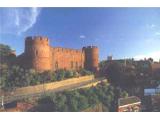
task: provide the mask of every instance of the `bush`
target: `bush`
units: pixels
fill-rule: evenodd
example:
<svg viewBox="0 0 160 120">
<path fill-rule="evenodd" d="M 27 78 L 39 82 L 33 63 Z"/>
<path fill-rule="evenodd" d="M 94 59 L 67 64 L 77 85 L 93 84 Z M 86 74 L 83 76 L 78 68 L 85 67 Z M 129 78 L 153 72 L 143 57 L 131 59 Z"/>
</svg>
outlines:
<svg viewBox="0 0 160 120">
<path fill-rule="evenodd" d="M 65 77 L 65 70 L 60 70 L 56 71 L 56 80 L 63 80 Z"/>
<path fill-rule="evenodd" d="M 82 76 L 87 75 L 91 75 L 93 73 L 89 71 L 84 69 L 82 69 L 81 68 L 80 73 Z"/>
<path fill-rule="evenodd" d="M 13 50 L 7 45 L 0 44 L 0 54 L 1 58 L 0 69 L 0 89 L 11 90 L 15 89 L 18 87 L 23 87 L 31 85 L 35 85 L 49 82 L 62 80 L 68 78 L 77 77 L 83 75 L 88 75 L 92 74 L 91 72 L 84 69 L 80 70 L 79 73 L 76 71 L 63 70 L 59 70 L 55 72 L 51 71 L 47 71 L 40 73 L 37 72 L 33 69 L 27 69 L 21 68 L 21 67 L 17 65 L 13 65 L 14 61 L 16 58 L 17 57 L 13 54 Z"/>
<path fill-rule="evenodd" d="M 66 100 L 67 100 L 66 96 L 62 94 L 58 94 L 55 101 L 54 102 L 55 107 L 56 111 L 67 111 L 68 107 L 66 105 Z"/>
<path fill-rule="evenodd" d="M 99 84 L 98 86 L 89 88 L 81 89 L 70 91 L 63 91 L 65 92 L 51 94 L 50 97 L 46 96 L 46 98 L 41 98 L 42 100 L 41 99 L 39 103 L 40 107 L 41 105 L 46 103 L 50 105 L 50 107 L 49 107 L 51 111 L 71 111 L 75 112 L 78 111 L 82 111 L 90 107 L 92 107 L 100 103 L 102 103 L 104 108 L 108 108 L 109 110 L 113 110 L 114 103 L 116 102 L 113 102 L 118 100 L 115 96 L 115 91 L 114 87 L 113 87 L 109 85 L 103 84 Z M 35 110 L 38 111 L 40 110 Z M 120 93 L 121 95 L 121 92 Z"/>
<path fill-rule="evenodd" d="M 95 105 L 99 103 L 99 99 L 97 95 L 95 94 L 91 95 L 88 99 L 88 102 L 90 106 L 91 106 Z"/>
<path fill-rule="evenodd" d="M 45 71 L 41 73 L 37 72 L 33 69 L 26 69 L 19 67 L 21 66 L 14 65 L 9 67 L 7 64 L 0 64 L 0 88 L 2 88 L 6 90 L 12 90 L 17 88 L 18 87 L 23 87 L 32 85 L 36 85 L 50 82 L 63 80 L 69 78 L 77 77 L 81 75 L 90 75 L 91 73 L 92 72 L 82 69 L 80 72 L 80 74 L 76 71 L 63 70 L 59 70 L 54 72 L 55 71 Z"/>
<path fill-rule="evenodd" d="M 5 83 L 8 77 L 8 71 L 9 69 L 7 64 L 0 64 L 0 89 L 5 87 Z"/>
<path fill-rule="evenodd" d="M 73 71 L 73 77 L 79 77 L 80 75 L 77 71 Z"/>
<path fill-rule="evenodd" d="M 16 56 L 12 54 L 13 51 L 10 47 L 10 46 L 2 44 L 0 44 L 0 58 L 1 62 L 0 60 L 1 64 L 4 64 L 11 65 L 14 61 L 16 57 Z"/>
<path fill-rule="evenodd" d="M 77 105 L 78 111 L 79 111 L 83 110 L 89 107 L 88 100 L 88 98 L 82 95 L 79 96 L 77 102 L 78 100 L 78 107 Z"/>
<path fill-rule="evenodd" d="M 120 97 L 123 98 L 124 98 L 128 97 L 128 93 L 125 91 L 124 91 L 120 93 Z"/>
<path fill-rule="evenodd" d="M 74 72 L 72 71 L 66 71 L 65 76 L 65 78 L 70 78 L 74 77 Z"/>
</svg>

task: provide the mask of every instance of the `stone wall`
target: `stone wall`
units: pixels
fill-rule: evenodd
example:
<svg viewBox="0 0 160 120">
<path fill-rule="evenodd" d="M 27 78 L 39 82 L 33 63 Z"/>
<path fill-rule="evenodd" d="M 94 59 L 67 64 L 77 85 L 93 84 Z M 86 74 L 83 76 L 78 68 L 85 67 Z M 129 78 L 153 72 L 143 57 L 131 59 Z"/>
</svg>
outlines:
<svg viewBox="0 0 160 120">
<path fill-rule="evenodd" d="M 17 57 L 16 63 L 21 66 L 25 68 L 32 68 L 38 71 L 54 70 L 52 71 L 54 71 L 58 69 L 75 70 L 80 70 L 78 69 L 84 68 L 88 70 L 90 70 L 94 72 L 98 70 L 98 62 L 99 64 L 98 57 L 98 48 L 95 46 L 91 46 L 85 47 L 82 49 L 71 49 L 67 48 L 55 47 L 54 48 L 49 45 L 49 41 L 47 37 L 36 36 L 34 37 L 27 37 L 25 41 L 25 49 L 24 53 L 23 53 Z"/>
<path fill-rule="evenodd" d="M 160 63 L 155 63 L 151 64 L 152 71 L 154 72 L 160 69 Z"/>
<path fill-rule="evenodd" d="M 68 89 L 73 85 L 79 84 L 84 82 L 91 81 L 94 79 L 94 75 L 88 75 L 90 76 L 85 76 L 81 77 L 68 79 L 56 82 L 53 82 L 39 85 L 31 86 L 26 87 L 18 88 L 14 91 L 9 93 L 6 93 L 6 96 L 20 96 L 24 95 L 23 96 L 32 94 L 36 94 L 49 91 L 53 90 L 54 92 L 54 90 L 57 91 L 55 90 L 65 89 L 65 86 L 67 90 Z"/>
<path fill-rule="evenodd" d="M 98 48 L 95 46 L 86 46 L 88 47 L 83 47 L 83 49 L 85 56 L 85 61 L 84 62 L 85 68 L 91 71 L 96 72 L 98 71 L 98 65 L 99 61 L 98 56 L 99 56 L 98 52 Z"/>
<path fill-rule="evenodd" d="M 61 69 L 72 70 L 78 70 L 82 68 L 84 68 L 84 52 L 83 54 L 82 50 L 71 49 L 67 48 L 55 47 L 57 48 L 52 48 L 52 66 L 53 70 Z"/>
</svg>

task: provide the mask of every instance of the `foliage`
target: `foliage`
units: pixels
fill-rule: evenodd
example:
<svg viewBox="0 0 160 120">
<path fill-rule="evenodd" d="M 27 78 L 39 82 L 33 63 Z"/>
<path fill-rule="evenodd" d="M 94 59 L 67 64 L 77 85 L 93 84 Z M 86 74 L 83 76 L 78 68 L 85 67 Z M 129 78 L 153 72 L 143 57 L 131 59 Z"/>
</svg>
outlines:
<svg viewBox="0 0 160 120">
<path fill-rule="evenodd" d="M 65 76 L 66 78 L 70 78 L 74 77 L 74 72 L 72 71 L 66 71 Z"/>
<path fill-rule="evenodd" d="M 93 72 L 83 69 L 81 69 L 79 73 L 83 76 L 86 75 L 91 75 L 92 73 Z"/>
<path fill-rule="evenodd" d="M 3 63 L 7 64 L 5 63 L 10 64 L 14 61 L 14 60 L 16 56 L 12 55 L 12 51 L 13 51 L 10 47 L 10 46 L 2 44 L 0 44 L 0 58 L 1 62 L 0 60 L 1 64 Z"/>
<path fill-rule="evenodd" d="M 120 96 L 121 98 L 125 98 L 128 97 L 128 93 L 126 91 L 122 91 L 124 92 L 121 92 Z"/>
<path fill-rule="evenodd" d="M 112 84 L 117 85 L 121 82 L 120 81 L 124 78 L 123 69 L 123 67 L 119 64 L 116 62 L 114 62 L 110 64 L 106 70 L 106 77 L 110 79 L 109 80 Z"/>
<path fill-rule="evenodd" d="M 132 68 L 125 66 L 124 65 L 117 62 L 113 62 L 111 63 L 110 63 L 106 69 L 106 73 L 105 71 L 106 75 L 104 75 L 108 78 L 109 82 L 116 86 L 121 86 L 123 88 L 128 87 L 132 87 L 136 86 L 137 82 L 138 82 L 137 79 L 138 79 L 137 76 L 136 70 Z"/>
<path fill-rule="evenodd" d="M 113 60 L 109 61 L 105 60 L 100 62 L 99 64 L 100 70 L 100 75 L 103 76 L 107 77 L 107 78 L 111 84 L 115 86 L 119 86 L 125 89 L 128 89 L 138 87 L 152 87 L 157 85 L 157 83 L 153 80 L 159 80 L 160 78 L 160 72 L 159 70 L 155 71 L 152 71 L 151 63 L 152 64 L 154 59 L 150 58 L 147 60 L 134 61 L 134 59 L 120 60 Z"/>
<path fill-rule="evenodd" d="M 99 69 L 100 67 L 99 72 L 99 73 L 101 76 L 105 76 L 106 72 L 105 74 L 106 70 L 106 67 L 107 69 L 109 62 L 108 64 L 107 60 L 104 60 L 99 63 Z"/>
<path fill-rule="evenodd" d="M 65 70 L 57 70 L 56 73 L 56 79 L 59 80 L 63 80 L 65 77 Z"/>
<path fill-rule="evenodd" d="M 0 44 L 0 53 L 1 57 L 6 57 L 10 54 L 12 50 L 11 49 L 8 45 Z"/>
<path fill-rule="evenodd" d="M 45 71 L 40 73 L 35 71 L 34 69 L 27 69 L 21 68 L 21 67 L 16 65 L 10 66 L 7 64 L 0 64 L 0 88 L 2 88 L 6 90 L 12 90 L 17 88 L 18 87 L 23 87 L 32 85 L 36 85 L 50 82 L 63 80 L 69 78 L 78 77 L 78 76 L 90 74 L 91 73 L 85 70 L 83 71 L 87 72 L 85 74 L 81 74 L 76 71 L 62 70 L 58 70 L 54 72 L 55 71 Z"/>
<path fill-rule="evenodd" d="M 15 89 L 18 87 L 23 87 L 32 85 L 36 85 L 50 82 L 63 80 L 69 78 L 77 77 L 86 75 L 90 75 L 92 74 L 91 72 L 84 69 L 78 71 L 72 70 L 63 70 L 63 69 L 55 71 L 45 71 L 40 73 L 35 71 L 34 69 L 25 69 L 17 65 L 14 65 L 14 59 L 17 57 L 13 55 L 13 50 L 7 45 L 0 44 L 0 82 L 0 89 L 11 90 Z"/>
<path fill-rule="evenodd" d="M 38 104 L 34 109 L 36 111 L 43 111 L 44 108 L 41 107 L 49 105 L 47 111 L 74 111 L 72 112 L 82 111 L 86 109 L 94 106 L 100 104 L 98 103 L 102 103 L 104 108 L 108 111 L 108 109 L 111 110 L 113 109 L 112 103 L 114 103 L 114 101 L 118 101 L 118 96 L 122 96 L 120 95 L 126 93 L 126 92 L 120 90 L 118 93 L 115 93 L 116 89 L 112 86 L 104 83 L 102 82 L 95 87 L 79 89 L 70 91 L 66 91 L 59 93 L 51 93 L 50 95 L 40 98 Z M 121 93 L 122 92 L 124 93 Z"/>
<path fill-rule="evenodd" d="M 0 89 L 5 87 L 5 83 L 7 79 L 8 75 L 8 65 L 6 64 L 0 64 Z"/>
</svg>

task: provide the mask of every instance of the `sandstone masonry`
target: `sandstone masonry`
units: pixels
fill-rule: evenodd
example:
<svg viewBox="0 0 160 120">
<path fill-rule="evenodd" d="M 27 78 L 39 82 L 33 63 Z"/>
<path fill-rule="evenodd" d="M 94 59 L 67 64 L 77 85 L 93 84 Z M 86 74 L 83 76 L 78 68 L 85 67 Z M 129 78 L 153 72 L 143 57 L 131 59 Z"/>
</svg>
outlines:
<svg viewBox="0 0 160 120">
<path fill-rule="evenodd" d="M 23 53 L 17 57 L 16 63 L 25 68 L 32 68 L 38 71 L 52 70 L 54 71 L 59 69 L 74 70 L 78 70 L 82 68 L 96 72 L 98 69 L 98 62 L 99 64 L 98 57 L 98 48 L 95 46 L 90 46 L 84 47 L 81 49 L 73 49 L 57 47 L 51 47 L 49 44 L 49 40 L 47 37 L 35 36 L 33 37 L 26 37 L 25 42 L 25 48 L 24 53 Z"/>
</svg>

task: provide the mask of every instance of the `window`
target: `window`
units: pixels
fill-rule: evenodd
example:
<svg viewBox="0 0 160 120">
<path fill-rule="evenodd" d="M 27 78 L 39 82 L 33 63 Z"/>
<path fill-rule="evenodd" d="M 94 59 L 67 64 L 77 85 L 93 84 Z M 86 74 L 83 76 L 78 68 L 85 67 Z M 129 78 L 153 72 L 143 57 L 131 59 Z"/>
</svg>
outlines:
<svg viewBox="0 0 160 120">
<path fill-rule="evenodd" d="M 73 65 L 73 61 L 71 61 L 71 68 L 75 67 Z"/>
<path fill-rule="evenodd" d="M 36 49 L 35 54 L 36 52 L 36 57 L 38 55 L 38 51 Z"/>
<path fill-rule="evenodd" d="M 58 68 L 58 62 L 56 60 L 55 67 L 57 71 Z"/>
<path fill-rule="evenodd" d="M 82 69 L 82 65 L 81 66 L 80 64 L 79 69 Z"/>
<path fill-rule="evenodd" d="M 76 69 L 78 69 L 78 62 L 74 63 L 76 64 Z"/>
</svg>

